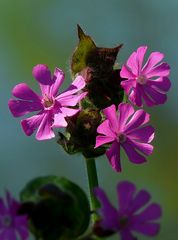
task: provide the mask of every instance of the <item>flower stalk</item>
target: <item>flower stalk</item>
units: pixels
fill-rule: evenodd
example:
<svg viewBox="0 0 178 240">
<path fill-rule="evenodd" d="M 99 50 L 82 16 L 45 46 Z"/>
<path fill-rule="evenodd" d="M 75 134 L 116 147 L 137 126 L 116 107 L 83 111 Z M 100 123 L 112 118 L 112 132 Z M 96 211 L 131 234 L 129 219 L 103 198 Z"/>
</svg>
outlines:
<svg viewBox="0 0 178 240">
<path fill-rule="evenodd" d="M 89 189 L 90 199 L 91 210 L 93 214 L 92 215 L 92 220 L 94 224 L 98 218 L 97 213 L 96 215 L 96 210 L 100 205 L 94 194 L 94 188 L 97 187 L 98 187 L 98 180 L 96 168 L 95 159 L 93 158 L 86 158 L 86 163 L 87 173 Z"/>
</svg>

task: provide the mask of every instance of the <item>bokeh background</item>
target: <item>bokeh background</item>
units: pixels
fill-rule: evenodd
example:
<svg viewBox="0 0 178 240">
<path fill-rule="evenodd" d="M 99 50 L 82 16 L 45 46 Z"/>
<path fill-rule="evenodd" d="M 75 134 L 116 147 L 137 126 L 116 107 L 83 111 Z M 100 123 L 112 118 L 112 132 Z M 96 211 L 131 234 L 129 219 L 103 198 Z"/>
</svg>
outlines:
<svg viewBox="0 0 178 240">
<path fill-rule="evenodd" d="M 37 84 L 32 77 L 31 72 L 33 66 L 39 63 L 45 63 L 53 70 L 56 65 L 66 71 L 66 87 L 70 82 L 69 68 L 71 55 L 78 42 L 76 28 L 78 22 L 86 32 L 94 38 L 98 46 L 113 47 L 120 43 L 124 43 L 124 48 L 119 52 L 118 63 L 122 64 L 137 47 L 144 44 L 149 46 L 149 51 L 159 51 L 165 53 L 165 59 L 172 67 L 171 75 L 172 87 L 168 95 L 168 100 L 166 104 L 152 109 L 147 109 L 151 114 L 152 124 L 156 127 L 155 151 L 146 164 L 138 166 L 130 163 L 122 153 L 122 160 L 123 172 L 120 174 L 114 173 L 105 157 L 97 158 L 97 166 L 100 184 L 105 189 L 113 203 L 117 204 L 115 187 L 118 181 L 125 179 L 130 180 L 137 184 L 138 188 L 145 188 L 151 192 L 154 201 L 160 203 L 163 209 L 162 227 L 159 236 L 151 239 L 164 240 L 178 240 L 178 140 L 178 110 L 177 106 L 178 76 L 178 0 L 165 1 L 159 0 L 84 0 L 53 0 L 49 1 L 45 0 L 0 0 L 0 102 L 0 194 L 4 195 L 4 189 L 9 189 L 17 198 L 19 192 L 28 181 L 36 176 L 53 174 L 67 177 L 80 185 L 83 189 L 87 190 L 85 163 L 80 155 L 68 156 L 61 147 L 56 144 L 56 139 L 39 142 L 33 137 L 26 137 L 21 128 L 19 119 L 14 119 L 8 109 L 7 103 L 11 95 L 11 90 L 15 84 L 26 81 L 33 89 L 38 89 Z M 117 234 L 110 239 L 118 239 Z M 141 240 L 146 238 L 140 236 Z"/>
</svg>

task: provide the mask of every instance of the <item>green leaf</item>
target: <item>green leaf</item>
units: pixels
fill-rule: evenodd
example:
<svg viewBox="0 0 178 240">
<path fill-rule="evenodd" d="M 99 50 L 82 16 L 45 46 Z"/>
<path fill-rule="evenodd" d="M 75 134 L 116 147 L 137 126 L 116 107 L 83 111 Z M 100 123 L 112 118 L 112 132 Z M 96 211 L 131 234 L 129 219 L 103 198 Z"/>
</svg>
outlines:
<svg viewBox="0 0 178 240">
<path fill-rule="evenodd" d="M 90 53 L 95 49 L 96 49 L 96 46 L 94 42 L 90 36 L 86 35 L 79 25 L 77 25 L 78 29 L 79 44 L 78 45 L 72 57 L 72 61 L 71 66 L 72 74 L 74 75 L 79 72 L 83 70 L 87 65 L 86 66 L 87 59 Z"/>
</svg>

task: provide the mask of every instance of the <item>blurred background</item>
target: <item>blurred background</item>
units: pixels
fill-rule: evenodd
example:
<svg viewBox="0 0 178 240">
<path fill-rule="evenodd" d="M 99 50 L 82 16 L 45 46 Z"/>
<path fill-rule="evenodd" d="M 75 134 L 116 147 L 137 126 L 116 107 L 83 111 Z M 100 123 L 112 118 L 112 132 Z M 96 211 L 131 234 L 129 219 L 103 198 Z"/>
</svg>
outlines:
<svg viewBox="0 0 178 240">
<path fill-rule="evenodd" d="M 80 24 L 87 33 L 92 36 L 98 46 L 113 47 L 120 43 L 125 43 L 118 56 L 118 63 L 122 64 L 137 47 L 144 44 L 149 46 L 149 51 L 159 51 L 165 53 L 165 59 L 171 66 L 171 75 L 172 87 L 168 95 L 168 100 L 166 104 L 152 109 L 147 109 L 151 115 L 152 124 L 156 127 L 155 151 L 148 159 L 148 163 L 143 165 L 134 165 L 129 162 L 126 156 L 122 154 L 123 173 L 119 174 L 113 171 L 105 157 L 97 158 L 97 166 L 100 184 L 106 191 L 113 203 L 117 205 L 115 186 L 119 180 L 126 179 L 135 183 L 139 189 L 144 188 L 151 192 L 153 201 L 160 203 L 163 209 L 162 227 L 159 236 L 151 239 L 164 240 L 178 240 L 178 140 L 178 110 L 177 105 L 178 77 L 178 25 L 178 0 L 165 1 L 159 0 L 109 0 L 77 0 L 73 1 L 65 0 L 40 0 L 36 1 L 32 0 L 0 0 L 0 100 L 0 176 L 0 194 L 4 195 L 4 190 L 9 189 L 17 198 L 19 192 L 29 180 L 37 176 L 53 174 L 66 177 L 80 185 L 83 189 L 87 190 L 85 163 L 80 155 L 68 156 L 60 146 L 56 144 L 56 139 L 40 142 L 36 140 L 34 136 L 26 137 L 21 128 L 19 119 L 14 119 L 8 109 L 7 103 L 11 95 L 11 90 L 16 83 L 27 82 L 33 89 L 38 90 L 37 84 L 32 77 L 31 71 L 33 66 L 39 63 L 46 63 L 52 71 L 56 65 L 66 72 L 66 87 L 70 82 L 69 66 L 72 53 L 78 43 L 76 25 Z M 110 239 L 118 239 L 117 234 Z M 146 238 L 140 236 L 141 240 Z"/>
</svg>

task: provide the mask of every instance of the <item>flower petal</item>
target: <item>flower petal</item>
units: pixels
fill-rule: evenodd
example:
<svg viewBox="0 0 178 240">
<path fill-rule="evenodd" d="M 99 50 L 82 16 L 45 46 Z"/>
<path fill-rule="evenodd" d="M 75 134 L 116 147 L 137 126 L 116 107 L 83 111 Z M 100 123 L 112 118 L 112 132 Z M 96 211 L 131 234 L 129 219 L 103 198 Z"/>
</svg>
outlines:
<svg viewBox="0 0 178 240">
<path fill-rule="evenodd" d="M 49 66 L 47 66 L 43 64 L 39 64 L 35 66 L 34 65 L 32 72 L 32 73 L 34 77 L 40 84 L 44 85 L 48 85 L 52 84 L 51 77 L 51 73 L 48 67 Z"/>
<path fill-rule="evenodd" d="M 151 97 L 155 104 L 156 105 L 160 104 L 164 104 L 166 102 L 167 98 L 166 94 L 162 93 L 161 93 L 152 87 L 150 86 L 145 85 L 144 87 L 145 93 Z"/>
<path fill-rule="evenodd" d="M 141 99 L 142 95 L 142 86 L 141 86 L 138 84 L 136 84 L 135 88 L 133 88 L 129 96 L 129 99 L 131 102 L 132 103 L 135 105 L 139 106 L 137 107 L 142 107 L 142 97 Z"/>
<path fill-rule="evenodd" d="M 146 162 L 146 158 L 137 152 L 134 148 L 132 144 L 129 143 L 131 142 L 127 141 L 121 144 L 125 151 L 130 161 L 136 164 L 140 164 Z"/>
<path fill-rule="evenodd" d="M 65 107 L 61 107 L 60 110 L 62 113 L 63 115 L 64 113 L 64 115 L 69 117 L 74 115 L 80 111 L 80 109 L 69 108 Z"/>
<path fill-rule="evenodd" d="M 149 144 L 145 143 L 137 142 L 133 140 L 128 141 L 130 140 L 127 141 L 134 147 L 132 148 L 134 148 L 140 152 L 143 153 L 148 156 L 152 154 L 153 150 L 153 146 Z"/>
<path fill-rule="evenodd" d="M 61 106 L 74 106 L 82 100 L 87 94 L 87 92 L 84 92 L 78 95 L 70 95 L 61 97 L 61 95 L 59 95 L 56 99 L 59 103 Z"/>
<path fill-rule="evenodd" d="M 139 75 L 140 74 L 142 67 L 143 62 L 145 54 L 147 50 L 147 46 L 142 46 L 138 48 L 137 51 L 137 62 L 139 71 Z"/>
<path fill-rule="evenodd" d="M 121 240 L 136 240 L 138 239 L 134 237 L 129 229 L 124 230 L 123 232 L 123 230 L 120 232 L 121 236 Z"/>
<path fill-rule="evenodd" d="M 161 91 L 166 92 L 170 89 L 171 85 L 171 83 L 169 79 L 170 78 L 164 77 L 160 77 L 160 78 L 153 80 L 148 80 L 147 83 L 148 86 L 154 87 L 161 92 Z"/>
<path fill-rule="evenodd" d="M 104 121 L 102 121 L 104 122 L 100 124 L 97 129 L 97 132 L 104 135 L 109 136 L 114 138 L 116 135 L 116 133 L 115 135 L 111 129 L 110 130 L 109 120 L 108 119 Z"/>
<path fill-rule="evenodd" d="M 94 189 L 94 191 L 96 198 L 100 201 L 101 205 L 101 209 L 100 207 L 99 211 L 102 217 L 102 221 L 101 223 L 103 228 L 113 230 L 118 230 L 118 214 L 116 209 L 112 206 L 105 193 L 101 188 L 98 187 Z"/>
<path fill-rule="evenodd" d="M 62 93 L 60 94 L 60 98 L 68 96 L 72 96 L 71 95 L 76 93 L 85 87 L 85 83 L 86 85 L 84 78 L 81 76 L 77 76 L 75 80 L 73 82 L 69 87 L 69 88 Z"/>
<path fill-rule="evenodd" d="M 152 69 L 146 74 L 147 78 L 156 77 L 161 77 L 168 76 L 170 72 L 170 66 L 166 63 L 161 63 L 161 64 L 157 66 Z"/>
<path fill-rule="evenodd" d="M 134 75 L 132 71 L 131 71 L 127 65 L 123 65 L 121 71 L 120 72 L 120 76 L 123 78 L 131 79 L 135 79 L 136 75 Z"/>
<path fill-rule="evenodd" d="M 50 97 L 53 97 L 57 95 L 55 94 L 57 94 L 60 87 L 64 81 L 64 73 L 61 69 L 57 68 L 55 68 L 55 69 L 52 82 L 53 82 L 49 89 L 50 93 L 49 92 Z"/>
<path fill-rule="evenodd" d="M 145 222 L 141 223 L 140 224 L 138 223 L 133 224 L 133 227 L 132 225 L 131 230 L 144 234 L 144 235 L 152 237 L 153 236 L 157 235 L 160 229 L 160 224 L 156 223 Z"/>
<path fill-rule="evenodd" d="M 9 107 L 10 110 L 14 117 L 18 117 L 22 116 L 31 112 L 37 111 L 43 109 L 43 107 L 41 103 L 42 102 L 31 102 L 27 101 L 19 100 L 10 99 L 8 103 Z"/>
<path fill-rule="evenodd" d="M 113 141 L 114 141 L 114 137 L 108 136 L 103 136 L 99 135 L 96 137 L 96 141 L 95 148 L 96 148 L 107 143 L 109 143 Z"/>
<path fill-rule="evenodd" d="M 4 202 L 2 198 L 0 198 L 0 211 L 1 215 L 3 215 L 7 214 L 7 210 Z"/>
<path fill-rule="evenodd" d="M 21 121 L 21 124 L 24 131 L 27 136 L 29 136 L 33 134 L 34 132 L 39 126 L 44 116 L 44 115 L 43 111 L 42 113 L 39 113 L 39 114 L 28 118 Z"/>
<path fill-rule="evenodd" d="M 128 208 L 130 213 L 132 214 L 139 210 L 140 209 L 148 203 L 151 198 L 150 194 L 146 191 L 144 190 L 140 190 L 132 200 L 130 203 L 129 207 Z"/>
<path fill-rule="evenodd" d="M 14 96 L 21 99 L 26 100 L 31 100 L 37 102 L 41 102 L 41 97 L 36 94 L 26 83 L 21 83 L 17 85 L 13 88 L 12 92 L 13 96 Z"/>
<path fill-rule="evenodd" d="M 144 75 L 146 74 L 157 64 L 164 58 L 164 54 L 163 54 L 159 52 L 152 52 L 149 57 L 147 61 L 142 70 L 142 74 Z"/>
<path fill-rule="evenodd" d="M 132 73 L 136 76 L 138 76 L 138 70 L 139 72 L 137 58 L 137 53 L 135 52 L 133 52 L 128 59 L 127 62 L 128 67 L 131 69 Z"/>
<path fill-rule="evenodd" d="M 36 139 L 39 140 L 47 140 L 52 138 L 56 136 L 55 135 L 52 129 L 53 118 L 52 113 L 48 111 L 47 113 L 46 111 L 41 122 L 38 128 L 36 135 Z"/>
<path fill-rule="evenodd" d="M 128 137 L 133 140 L 137 140 L 141 142 L 145 142 L 149 143 L 153 140 L 154 136 L 155 129 L 152 126 L 148 125 L 150 126 L 145 126 L 141 128 L 133 129 L 129 131 L 126 131 Z"/>
<path fill-rule="evenodd" d="M 136 80 L 134 79 L 130 79 L 128 80 L 124 80 L 121 82 L 121 86 L 122 86 L 126 94 L 129 95 L 132 89 L 136 87 Z"/>
<path fill-rule="evenodd" d="M 128 120 L 133 114 L 134 112 L 134 108 L 132 107 L 133 106 L 127 103 L 120 103 L 118 107 L 119 113 L 119 131 L 121 132 L 123 131 Z"/>
<path fill-rule="evenodd" d="M 150 115 L 143 110 L 141 109 L 139 110 L 137 110 L 132 117 L 128 123 L 125 128 L 125 132 L 128 132 L 132 130 L 133 129 L 135 129 L 147 123 L 150 119 Z"/>
<path fill-rule="evenodd" d="M 67 125 L 67 121 L 65 120 L 66 114 L 65 114 L 61 112 L 62 113 L 58 113 L 54 115 L 54 121 L 52 125 L 53 128 L 66 127 Z"/>
<path fill-rule="evenodd" d="M 155 203 L 153 203 L 151 204 L 140 213 L 134 217 L 138 216 L 137 217 L 137 221 L 141 222 L 145 221 L 145 222 L 147 221 L 151 221 L 159 219 L 162 215 L 162 211 L 160 205 Z"/>
<path fill-rule="evenodd" d="M 120 144 L 116 141 L 114 141 L 111 146 L 106 152 L 106 155 L 113 169 L 118 172 L 121 172 L 120 156 Z"/>
<path fill-rule="evenodd" d="M 133 183 L 126 181 L 121 181 L 123 182 L 119 182 L 117 186 L 117 190 L 119 206 L 119 212 L 121 213 L 125 213 L 125 209 L 126 211 L 130 204 L 130 203 L 132 200 L 134 196 L 136 189 L 135 185 Z"/>
<path fill-rule="evenodd" d="M 111 129 L 112 129 L 112 131 L 117 133 L 119 128 L 118 119 L 116 111 L 116 108 L 114 104 L 104 109 L 103 112 L 108 120 L 109 120 L 109 124 Z"/>
</svg>

